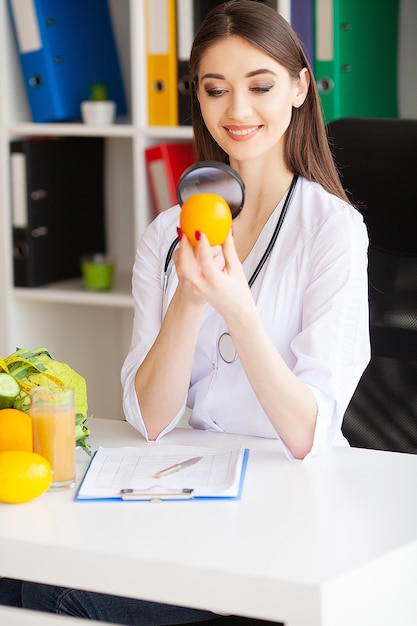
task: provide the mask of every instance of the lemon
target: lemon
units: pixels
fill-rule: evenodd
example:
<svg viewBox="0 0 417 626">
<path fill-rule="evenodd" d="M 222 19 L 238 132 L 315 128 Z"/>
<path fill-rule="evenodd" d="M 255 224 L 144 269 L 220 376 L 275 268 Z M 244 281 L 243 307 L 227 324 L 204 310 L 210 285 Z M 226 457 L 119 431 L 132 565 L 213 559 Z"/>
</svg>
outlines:
<svg viewBox="0 0 417 626">
<path fill-rule="evenodd" d="M 30 501 L 44 493 L 49 487 L 52 481 L 52 471 L 49 462 L 43 457 L 37 453 L 24 451 L 14 451 L 0 451 L 0 501 L 8 503 L 22 503 Z"/>
<path fill-rule="evenodd" d="M 0 372 L 0 409 L 8 408 L 13 407 L 16 398 L 20 392 L 20 388 L 18 383 L 14 377 L 9 374 L 4 372 Z"/>
</svg>

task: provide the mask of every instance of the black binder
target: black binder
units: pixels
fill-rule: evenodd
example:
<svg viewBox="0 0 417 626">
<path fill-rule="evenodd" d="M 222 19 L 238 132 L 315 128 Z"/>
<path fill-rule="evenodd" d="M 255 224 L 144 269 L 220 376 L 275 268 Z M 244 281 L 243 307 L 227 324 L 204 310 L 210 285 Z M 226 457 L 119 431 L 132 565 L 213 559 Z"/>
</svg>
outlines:
<svg viewBox="0 0 417 626">
<path fill-rule="evenodd" d="M 177 61 L 178 83 L 177 87 L 178 91 L 178 109 L 179 125 L 191 125 L 191 85 L 192 79 L 189 73 L 189 58 L 194 37 L 199 27 L 209 12 L 216 6 L 222 3 L 225 0 L 191 0 L 191 2 L 177 2 Z"/>
<path fill-rule="evenodd" d="M 13 250 L 14 282 L 15 286 L 33 287 L 80 276 L 80 255 L 96 252 L 105 252 L 105 228 L 103 178 L 104 138 L 88 138 L 72 137 L 67 138 L 35 138 L 12 141 L 10 145 L 11 149 Z"/>
</svg>

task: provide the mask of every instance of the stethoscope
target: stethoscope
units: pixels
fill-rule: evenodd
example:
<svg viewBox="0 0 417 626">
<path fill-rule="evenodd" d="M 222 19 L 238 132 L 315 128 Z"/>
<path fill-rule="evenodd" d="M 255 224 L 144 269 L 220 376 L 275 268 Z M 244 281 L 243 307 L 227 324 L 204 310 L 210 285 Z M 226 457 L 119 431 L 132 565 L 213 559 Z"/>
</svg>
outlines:
<svg viewBox="0 0 417 626">
<path fill-rule="evenodd" d="M 245 187 L 243 181 L 237 172 L 227 164 L 213 161 L 206 161 L 191 165 L 182 175 L 177 186 L 177 197 L 180 207 L 191 196 L 197 193 L 215 193 L 221 196 L 228 204 L 231 210 L 233 220 L 240 213 L 243 207 L 245 195 Z M 249 289 L 251 288 L 273 250 L 275 244 L 286 214 L 291 203 L 298 178 L 296 173 L 293 178 L 272 236 L 262 256 L 248 282 Z M 218 344 L 219 354 L 225 363 L 233 363 L 237 358 L 237 353 L 229 332 L 225 332 L 219 337 Z M 163 294 L 165 294 L 172 267 L 171 262 L 174 251 L 178 244 L 178 237 L 170 245 L 165 261 L 164 270 Z"/>
</svg>

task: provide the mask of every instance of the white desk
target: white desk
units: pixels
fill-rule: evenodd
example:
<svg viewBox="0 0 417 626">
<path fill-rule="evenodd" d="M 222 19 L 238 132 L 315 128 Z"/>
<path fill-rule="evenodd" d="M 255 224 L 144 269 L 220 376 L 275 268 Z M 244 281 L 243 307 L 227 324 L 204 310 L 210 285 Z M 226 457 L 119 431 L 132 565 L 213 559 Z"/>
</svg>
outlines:
<svg viewBox="0 0 417 626">
<path fill-rule="evenodd" d="M 284 460 L 275 441 L 242 437 L 241 442 L 251 449 L 242 500 L 237 501 L 129 502 L 72 502 L 73 492 L 48 493 L 25 505 L 0 505 L 0 574 L 7 576 L 191 606 L 284 622 L 289 626 L 414 626 L 417 620 L 417 456 L 365 450 L 336 448 L 326 456 L 303 463 Z M 91 424 L 93 446 L 143 445 L 143 439 L 127 423 L 94 419 Z M 183 429 L 170 434 L 158 444 L 185 443 L 209 446 L 233 436 Z M 8 617 L 7 625 L 18 624 Z M 79 465 L 80 477 L 85 466 Z"/>
</svg>

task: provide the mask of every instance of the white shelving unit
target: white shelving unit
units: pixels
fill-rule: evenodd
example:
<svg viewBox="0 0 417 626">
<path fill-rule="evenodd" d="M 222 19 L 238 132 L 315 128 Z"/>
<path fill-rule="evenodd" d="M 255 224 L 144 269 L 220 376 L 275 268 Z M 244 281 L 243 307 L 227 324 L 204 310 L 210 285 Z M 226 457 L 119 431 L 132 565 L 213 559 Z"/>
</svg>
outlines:
<svg viewBox="0 0 417 626">
<path fill-rule="evenodd" d="M 144 157 L 144 148 L 153 143 L 192 138 L 192 128 L 151 128 L 147 126 L 146 63 L 144 20 L 144 0 L 109 0 L 128 101 L 129 116 L 106 128 L 88 127 L 81 123 L 62 123 L 40 124 L 32 123 L 20 65 L 5 0 L 0 3 L 0 75 L 2 87 L 0 93 L 0 357 L 4 357 L 19 347 L 32 348 L 45 346 L 56 359 L 69 363 L 86 378 L 90 413 L 97 417 L 122 418 L 120 370 L 130 342 L 133 305 L 130 281 L 136 246 L 145 227 L 152 217 Z M 106 139 L 105 188 L 107 246 L 116 263 L 115 285 L 110 293 L 86 292 L 80 279 L 34 288 L 15 288 L 13 284 L 9 144 L 15 137 L 44 136 L 102 136 Z"/>
</svg>

